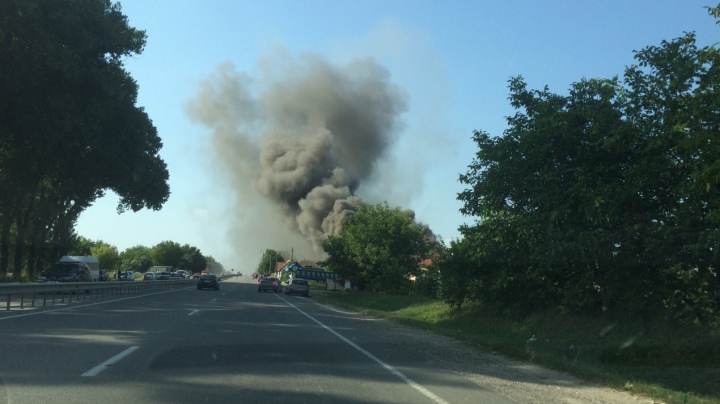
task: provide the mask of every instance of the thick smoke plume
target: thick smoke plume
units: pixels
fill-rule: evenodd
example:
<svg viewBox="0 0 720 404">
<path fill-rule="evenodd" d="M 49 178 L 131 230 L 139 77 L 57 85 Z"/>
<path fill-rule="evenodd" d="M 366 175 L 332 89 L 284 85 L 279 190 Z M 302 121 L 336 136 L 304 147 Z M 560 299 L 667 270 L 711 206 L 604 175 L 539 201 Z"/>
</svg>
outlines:
<svg viewBox="0 0 720 404">
<path fill-rule="evenodd" d="M 287 226 L 318 246 L 330 235 L 338 234 L 343 224 L 363 202 L 354 194 L 360 183 L 369 178 L 376 164 L 385 154 L 401 124 L 399 117 L 406 109 L 406 97 L 400 89 L 391 83 L 388 71 L 372 59 L 360 59 L 343 66 L 337 66 L 317 56 L 305 56 L 296 60 L 289 57 L 278 57 L 260 62 L 259 71 L 252 76 L 237 72 L 232 64 L 222 64 L 213 75 L 203 82 L 198 96 L 187 108 L 191 118 L 213 128 L 215 148 L 223 163 L 230 171 L 239 194 L 256 191 L 274 206 Z"/>
</svg>

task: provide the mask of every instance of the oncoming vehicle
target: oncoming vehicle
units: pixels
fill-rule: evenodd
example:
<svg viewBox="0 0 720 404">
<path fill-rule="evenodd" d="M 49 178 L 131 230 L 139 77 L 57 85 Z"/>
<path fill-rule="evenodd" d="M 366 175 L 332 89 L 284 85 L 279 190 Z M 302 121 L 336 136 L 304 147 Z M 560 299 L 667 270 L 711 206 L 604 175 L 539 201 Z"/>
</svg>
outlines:
<svg viewBox="0 0 720 404">
<path fill-rule="evenodd" d="M 264 277 L 259 280 L 258 285 L 258 292 L 261 292 L 270 290 L 276 293 L 281 292 L 282 288 L 280 281 L 276 278 L 272 277 Z"/>
<path fill-rule="evenodd" d="M 193 273 L 192 275 L 192 279 L 199 279 L 201 275 L 200 273 Z"/>
<path fill-rule="evenodd" d="M 154 272 L 146 272 L 144 275 L 143 280 L 146 281 L 152 281 L 156 280 L 156 277 Z"/>
<path fill-rule="evenodd" d="M 90 268 L 82 262 L 63 261 L 59 261 L 43 272 L 38 277 L 38 282 L 41 283 L 68 282 L 92 282 L 92 274 Z"/>
<path fill-rule="evenodd" d="M 309 297 L 309 285 L 306 279 L 291 279 L 288 284 L 285 288 L 285 294 L 289 295 L 296 294 L 300 294 L 306 297 Z"/>
<path fill-rule="evenodd" d="M 184 272 L 176 271 L 170 275 L 170 279 L 186 279 L 186 275 Z"/>
<path fill-rule="evenodd" d="M 199 290 L 207 288 L 211 288 L 217 291 L 219 290 L 219 283 L 215 274 L 206 274 L 205 275 L 201 275 L 199 279 L 198 278 L 197 289 Z"/>
<path fill-rule="evenodd" d="M 164 271 L 156 274 L 156 279 L 159 280 L 170 280 L 170 272 Z"/>
</svg>

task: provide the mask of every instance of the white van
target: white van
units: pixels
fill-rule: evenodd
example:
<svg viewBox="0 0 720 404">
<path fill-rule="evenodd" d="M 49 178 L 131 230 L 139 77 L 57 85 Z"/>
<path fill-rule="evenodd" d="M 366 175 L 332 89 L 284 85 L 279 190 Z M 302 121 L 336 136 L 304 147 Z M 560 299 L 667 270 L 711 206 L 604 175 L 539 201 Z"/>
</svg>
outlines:
<svg viewBox="0 0 720 404">
<path fill-rule="evenodd" d="M 100 280 L 100 273 L 99 262 L 97 257 L 85 256 L 63 256 L 57 263 L 63 263 L 72 262 L 84 264 L 89 268 L 92 276 L 92 281 L 96 282 Z"/>
</svg>

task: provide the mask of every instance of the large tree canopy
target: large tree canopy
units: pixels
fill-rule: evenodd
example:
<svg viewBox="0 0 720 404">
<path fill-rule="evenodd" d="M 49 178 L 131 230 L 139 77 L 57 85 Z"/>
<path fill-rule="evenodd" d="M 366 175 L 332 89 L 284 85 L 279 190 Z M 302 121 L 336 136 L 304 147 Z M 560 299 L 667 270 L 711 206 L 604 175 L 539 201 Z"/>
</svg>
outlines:
<svg viewBox="0 0 720 404">
<path fill-rule="evenodd" d="M 352 218 L 345 222 L 339 235 L 329 237 L 324 244 L 324 249 L 330 257 L 320 264 L 325 266 L 329 269 L 352 281 L 354 285 L 363 290 L 396 294 L 407 293 L 411 287 L 411 278 L 419 274 L 419 263 L 427 251 L 428 245 L 424 240 L 425 228 L 415 223 L 412 214 L 390 207 L 386 203 L 375 205 L 362 205 Z"/>
<path fill-rule="evenodd" d="M 585 79 L 572 85 L 568 95 L 528 89 L 521 77 L 510 79 L 510 102 L 519 111 L 508 119 L 509 128 L 499 138 L 479 131 L 473 136 L 479 150 L 467 173 L 459 177 L 469 187 L 458 196 L 464 202 L 463 213 L 478 217 L 477 225 L 462 228 L 465 238 L 445 253 L 447 280 L 454 278 L 447 271 L 463 272 L 456 285 L 465 291 L 451 296 L 451 304 L 461 304 L 466 299 L 475 299 L 503 309 L 522 313 L 543 308 L 559 308 L 570 311 L 664 312 L 701 321 L 720 310 L 720 290 L 717 276 L 720 206 L 720 52 L 714 47 L 697 48 L 692 32 L 683 37 L 635 52 L 638 64 L 627 68 L 623 79 Z M 443 276 L 443 288 L 454 288 Z"/>
<path fill-rule="evenodd" d="M 32 271 L 41 261 L 54 258 L 70 245 L 69 238 L 79 214 L 110 188 L 119 195 L 118 211 L 161 208 L 169 195 L 167 167 L 158 154 L 162 144 L 156 129 L 143 109 L 137 105 L 138 85 L 123 68 L 123 59 L 142 53 L 146 39 L 145 33 L 130 26 L 119 5 L 106 0 L 5 0 L 0 3 L 0 99 L 0 265 L 0 272 L 7 271 L 11 254 L 14 273 L 25 267 Z"/>
</svg>

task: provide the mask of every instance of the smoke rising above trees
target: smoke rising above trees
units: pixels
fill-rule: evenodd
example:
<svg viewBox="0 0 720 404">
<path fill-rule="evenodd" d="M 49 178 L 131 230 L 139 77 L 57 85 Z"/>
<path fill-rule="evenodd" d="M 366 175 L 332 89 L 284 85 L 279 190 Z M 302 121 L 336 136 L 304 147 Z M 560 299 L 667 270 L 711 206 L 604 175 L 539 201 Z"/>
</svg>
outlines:
<svg viewBox="0 0 720 404">
<path fill-rule="evenodd" d="M 212 129 L 214 146 L 238 193 L 255 192 L 263 197 L 254 203 L 271 203 L 287 227 L 319 247 L 328 236 L 339 234 L 342 224 L 364 203 L 355 193 L 359 185 L 370 177 L 378 161 L 383 158 L 401 126 L 400 115 L 407 109 L 407 98 L 403 91 L 391 82 L 389 71 L 371 58 L 357 59 L 345 65 L 335 65 L 316 55 L 306 55 L 296 58 L 281 55 L 261 61 L 256 75 L 238 72 L 232 63 L 223 64 L 201 84 L 199 94 L 187 107 L 190 118 Z"/>
</svg>

